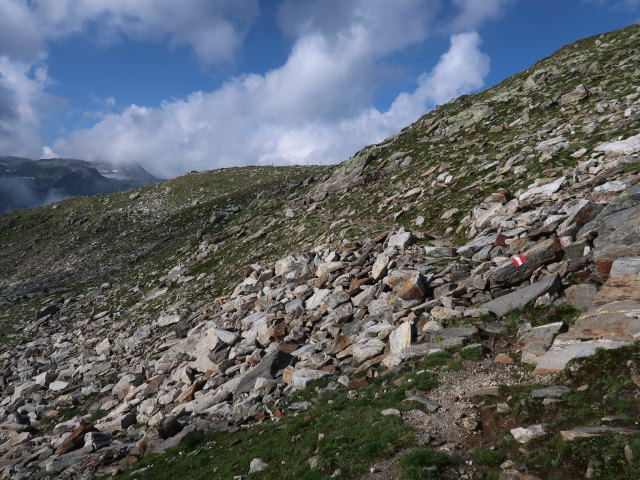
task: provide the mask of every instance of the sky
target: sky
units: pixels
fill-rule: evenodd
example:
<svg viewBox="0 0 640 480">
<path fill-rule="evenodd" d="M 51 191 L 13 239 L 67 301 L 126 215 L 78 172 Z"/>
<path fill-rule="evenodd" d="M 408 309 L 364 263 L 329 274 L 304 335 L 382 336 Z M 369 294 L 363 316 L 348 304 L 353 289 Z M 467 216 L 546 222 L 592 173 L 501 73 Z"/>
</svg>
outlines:
<svg viewBox="0 0 640 480">
<path fill-rule="evenodd" d="M 620 28 L 640 21 L 640 0 L 179 0 L 0 0 L 0 154 L 40 158 L 63 157 L 126 163 L 137 162 L 156 175 L 166 179 L 189 171 L 248 165 L 324 164 L 341 162 L 366 145 L 379 142 L 434 108 L 460 95 L 486 88 L 524 69 L 564 45 L 584 37 Z"/>
</svg>

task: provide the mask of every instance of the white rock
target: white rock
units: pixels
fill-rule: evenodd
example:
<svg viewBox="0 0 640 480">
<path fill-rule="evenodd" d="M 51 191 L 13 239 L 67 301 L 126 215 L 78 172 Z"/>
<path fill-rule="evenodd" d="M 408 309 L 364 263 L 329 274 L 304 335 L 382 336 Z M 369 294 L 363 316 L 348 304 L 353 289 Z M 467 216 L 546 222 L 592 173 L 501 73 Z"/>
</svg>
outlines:
<svg viewBox="0 0 640 480">
<path fill-rule="evenodd" d="M 338 270 L 345 268 L 346 264 L 342 262 L 338 262 L 334 261 L 335 262 L 325 262 L 318 265 L 316 272 L 316 277 L 320 277 L 328 273 L 331 273 Z"/>
<path fill-rule="evenodd" d="M 390 334 L 389 339 L 389 347 L 391 354 L 400 352 L 411 345 L 411 340 L 412 330 L 410 322 L 404 322 Z"/>
<path fill-rule="evenodd" d="M 372 269 L 371 275 L 374 280 L 378 280 L 383 277 L 386 273 L 388 264 L 389 264 L 390 260 L 389 254 L 383 253 L 377 257 Z"/>
<path fill-rule="evenodd" d="M 96 346 L 95 350 L 97 355 L 107 355 L 110 353 L 111 345 L 109 338 L 105 338 Z"/>
<path fill-rule="evenodd" d="M 545 427 L 543 424 L 537 424 L 526 427 L 520 427 L 512 429 L 510 431 L 516 441 L 520 443 L 527 443 L 532 440 L 536 438 L 540 437 L 546 434 Z"/>
<path fill-rule="evenodd" d="M 328 296 L 332 291 L 329 289 L 316 289 L 314 293 L 310 298 L 306 300 L 305 304 L 306 308 L 310 310 L 315 309 L 321 306 L 325 301 Z"/>
<path fill-rule="evenodd" d="M 381 414 L 384 416 L 391 416 L 389 415 L 399 416 L 402 414 L 401 413 L 398 409 L 390 408 L 382 411 Z"/>
<path fill-rule="evenodd" d="M 630 155 L 635 153 L 640 152 L 640 134 L 628 138 L 624 140 L 615 142 L 605 143 L 595 148 L 595 151 L 601 151 L 609 153 L 616 155 Z"/>
<path fill-rule="evenodd" d="M 49 389 L 53 391 L 61 391 L 68 387 L 69 383 L 64 381 L 56 380 L 49 385 Z"/>
<path fill-rule="evenodd" d="M 400 232 L 396 234 L 389 237 L 388 248 L 395 247 L 400 248 L 398 249 L 403 249 L 411 245 L 415 240 L 411 232 Z"/>
<path fill-rule="evenodd" d="M 262 459 L 258 458 L 254 458 L 250 463 L 250 473 L 255 473 L 260 472 L 268 468 L 268 464 L 263 461 Z"/>
<path fill-rule="evenodd" d="M 164 315 L 158 318 L 157 322 L 158 326 L 162 327 L 177 323 L 180 321 L 180 315 L 178 314 L 173 314 L 169 315 Z"/>
<path fill-rule="evenodd" d="M 112 389 L 112 394 L 118 398 L 119 400 L 123 400 L 127 395 L 132 388 L 132 383 L 135 379 L 135 376 L 127 374 L 120 378 L 120 379 Z"/>
<path fill-rule="evenodd" d="M 353 345 L 351 350 L 352 354 L 356 361 L 361 362 L 368 359 L 373 357 L 379 354 L 383 351 L 385 347 L 385 343 L 377 339 L 369 339 L 367 341 Z"/>
<path fill-rule="evenodd" d="M 217 365 L 209 359 L 209 353 L 218 345 L 218 337 L 214 328 L 210 328 L 206 333 L 195 345 L 195 353 L 196 359 L 191 363 L 192 368 L 202 372 L 213 371 L 217 371 Z"/>
<path fill-rule="evenodd" d="M 519 198 L 520 201 L 529 200 L 536 197 L 547 197 L 558 191 L 566 182 L 566 177 L 563 176 L 554 181 L 538 187 L 529 189 L 520 195 Z"/>
</svg>

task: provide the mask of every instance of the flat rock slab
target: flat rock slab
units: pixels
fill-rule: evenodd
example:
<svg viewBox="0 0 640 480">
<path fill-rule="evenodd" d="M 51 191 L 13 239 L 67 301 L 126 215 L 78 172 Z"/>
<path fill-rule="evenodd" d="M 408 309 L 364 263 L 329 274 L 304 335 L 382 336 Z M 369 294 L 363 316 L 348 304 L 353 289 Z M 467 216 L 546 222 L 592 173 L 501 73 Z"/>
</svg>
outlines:
<svg viewBox="0 0 640 480">
<path fill-rule="evenodd" d="M 594 261 L 599 274 L 605 279 L 608 275 L 613 263 L 617 259 L 623 257 L 636 256 L 640 256 L 640 204 L 620 211 L 608 216 L 599 221 L 600 226 L 597 237 L 594 241 Z"/>
<path fill-rule="evenodd" d="M 552 344 L 555 337 L 562 332 L 566 331 L 567 327 L 563 322 L 556 322 L 533 328 L 519 337 L 519 341 L 524 344 L 521 353 L 521 359 L 523 363 L 533 364 L 537 364 L 540 359 L 546 352 Z"/>
<path fill-rule="evenodd" d="M 598 293 L 595 299 L 595 304 L 601 304 L 618 300 L 627 300 L 631 299 L 640 300 L 640 257 L 622 257 L 615 260 L 612 264 L 607 284 Z"/>
<path fill-rule="evenodd" d="M 572 285 L 565 290 L 566 303 L 579 310 L 584 310 L 592 307 L 594 303 L 598 291 L 596 286 L 592 284 L 581 284 L 577 285 Z"/>
<path fill-rule="evenodd" d="M 559 398 L 571 392 L 571 388 L 564 386 L 552 386 L 544 388 L 533 390 L 531 394 L 532 398 Z"/>
<path fill-rule="evenodd" d="M 639 430 L 622 427 L 600 426 L 594 427 L 584 427 L 560 432 L 561 437 L 566 441 L 571 441 L 580 438 L 587 438 L 608 435 L 615 435 L 619 434 L 626 435 L 635 434 L 640 432 Z"/>
<path fill-rule="evenodd" d="M 540 360 L 532 373 L 533 375 L 557 373 L 564 369 L 568 362 L 576 358 L 588 357 L 594 355 L 598 348 L 607 349 L 614 349 L 629 345 L 633 341 L 611 340 L 604 339 L 587 341 L 575 340 L 556 340 L 553 345 Z"/>
<path fill-rule="evenodd" d="M 480 396 L 495 396 L 499 395 L 499 386 L 491 386 L 487 387 L 480 388 L 467 392 L 466 395 L 469 398 Z"/>
<path fill-rule="evenodd" d="M 633 300 L 611 302 L 591 309 L 581 315 L 567 332 L 556 338 L 559 339 L 577 339 L 582 340 L 603 339 L 633 341 L 640 338 L 640 302 Z"/>
<path fill-rule="evenodd" d="M 425 406 L 428 412 L 433 412 L 439 409 L 441 405 L 421 395 L 415 394 L 417 395 L 412 395 L 407 397 L 407 401 L 414 401 L 421 404 Z"/>
<path fill-rule="evenodd" d="M 561 286 L 560 276 L 555 274 L 528 286 L 519 289 L 515 291 L 486 303 L 479 307 L 478 311 L 482 313 L 493 313 L 498 316 L 503 316 L 507 314 L 512 310 L 525 308 L 533 303 L 538 298 L 546 293 L 558 290 Z"/>
</svg>

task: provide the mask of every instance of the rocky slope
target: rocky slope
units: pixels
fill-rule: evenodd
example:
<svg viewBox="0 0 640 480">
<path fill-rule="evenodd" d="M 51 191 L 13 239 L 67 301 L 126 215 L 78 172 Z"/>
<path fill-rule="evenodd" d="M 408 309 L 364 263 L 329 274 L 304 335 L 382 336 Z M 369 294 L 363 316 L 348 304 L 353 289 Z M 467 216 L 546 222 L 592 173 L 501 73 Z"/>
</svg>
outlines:
<svg viewBox="0 0 640 480">
<path fill-rule="evenodd" d="M 338 167 L 233 169 L 190 175 L 132 193 L 69 200 L 44 208 L 0 216 L 2 322 L 6 344 L 2 356 L 1 478 L 87 478 L 119 472 L 141 459 L 126 478 L 228 478 L 250 474 L 252 478 L 359 478 L 439 478 L 632 478 L 640 456 L 640 437 L 633 416 L 640 413 L 638 367 L 640 248 L 640 130 L 640 26 L 632 27 L 575 43 L 491 89 L 450 102 L 378 145 L 368 147 Z M 282 431 L 290 434 L 287 454 L 274 446 Z M 360 434 L 345 432 L 336 418 Z"/>
</svg>

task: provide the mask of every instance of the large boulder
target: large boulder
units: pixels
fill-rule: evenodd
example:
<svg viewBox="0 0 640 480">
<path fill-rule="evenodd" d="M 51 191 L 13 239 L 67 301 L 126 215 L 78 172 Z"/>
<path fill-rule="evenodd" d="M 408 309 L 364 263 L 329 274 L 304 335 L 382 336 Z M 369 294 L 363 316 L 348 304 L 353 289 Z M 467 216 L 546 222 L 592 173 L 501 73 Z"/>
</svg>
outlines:
<svg viewBox="0 0 640 480">
<path fill-rule="evenodd" d="M 531 305 L 541 296 L 547 293 L 556 291 L 561 288 L 561 283 L 560 278 L 556 273 L 535 283 L 519 289 L 506 295 L 499 297 L 484 304 L 479 307 L 478 311 L 482 313 L 492 313 L 498 316 L 503 316 L 513 310 L 525 308 Z"/>
</svg>

